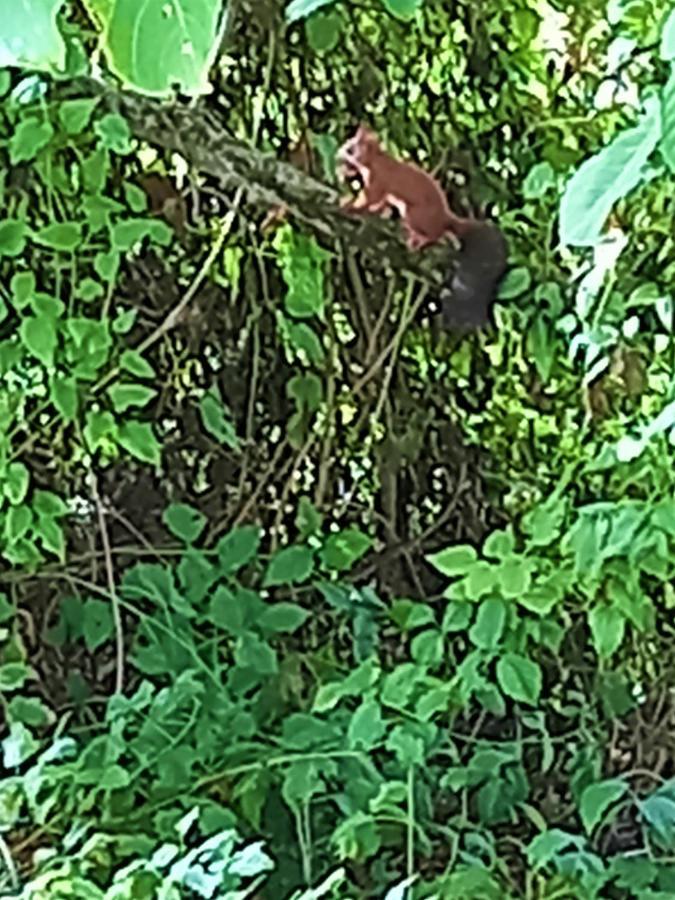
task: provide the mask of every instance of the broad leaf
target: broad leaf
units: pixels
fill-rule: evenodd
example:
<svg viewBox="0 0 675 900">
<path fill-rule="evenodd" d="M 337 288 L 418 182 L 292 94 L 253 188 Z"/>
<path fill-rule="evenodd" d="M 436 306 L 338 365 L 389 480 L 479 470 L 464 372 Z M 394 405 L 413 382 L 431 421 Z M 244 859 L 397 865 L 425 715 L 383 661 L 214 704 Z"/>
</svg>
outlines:
<svg viewBox="0 0 675 900">
<path fill-rule="evenodd" d="M 496 672 L 498 681 L 502 691 L 516 701 L 534 705 L 538 702 L 542 686 L 542 677 L 540 667 L 534 662 L 518 654 L 512 653 L 507 653 L 498 661 Z"/>
<path fill-rule="evenodd" d="M 142 93 L 153 96 L 170 96 L 176 88 L 182 93 L 192 96 L 207 93 L 210 89 L 208 74 L 217 50 L 218 27 L 223 8 L 222 0 L 174 0 L 170 5 L 164 0 L 119 0 L 113 5 L 110 19 L 106 24 L 104 50 L 111 69 L 125 83 Z"/>
<path fill-rule="evenodd" d="M 608 145 L 582 164 L 568 182 L 560 204 L 560 238 L 562 243 L 578 246 L 592 246 L 598 242 L 606 220 L 616 202 L 630 193 L 642 180 L 646 163 L 661 137 L 661 111 L 659 102 L 653 97 L 645 105 L 646 111 L 635 127 L 621 132 Z"/>
</svg>

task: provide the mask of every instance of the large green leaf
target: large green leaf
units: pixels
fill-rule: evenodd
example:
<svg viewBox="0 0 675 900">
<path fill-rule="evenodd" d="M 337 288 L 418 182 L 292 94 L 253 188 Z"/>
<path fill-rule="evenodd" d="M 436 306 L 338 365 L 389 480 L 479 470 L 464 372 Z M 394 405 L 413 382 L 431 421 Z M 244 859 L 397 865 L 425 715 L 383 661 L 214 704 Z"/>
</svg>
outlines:
<svg viewBox="0 0 675 900">
<path fill-rule="evenodd" d="M 615 203 L 633 190 L 643 178 L 645 165 L 661 136 L 661 108 L 657 98 L 651 97 L 645 104 L 645 112 L 636 126 L 620 133 L 605 147 L 592 157 L 584 162 L 568 182 L 560 204 L 560 236 L 562 243 L 580 246 L 592 246 L 598 242 L 605 222 Z"/>
<path fill-rule="evenodd" d="M 675 66 L 671 71 L 667 83 L 662 87 L 661 97 L 662 135 L 660 146 L 661 152 L 666 163 L 671 172 L 675 172 Z"/>
<path fill-rule="evenodd" d="M 175 88 L 188 95 L 198 95 L 209 92 L 208 72 L 214 60 L 217 49 L 218 28 L 223 5 L 222 0 L 174 0 L 170 4 L 164 0 L 117 0 L 106 23 L 104 49 L 110 67 L 126 84 L 147 95 L 162 96 L 170 95 Z"/>
<path fill-rule="evenodd" d="M 2 6 L 2 26 L 0 30 L 0 68 L 13 66 L 52 71 L 64 71 L 66 62 L 66 46 L 57 26 L 57 16 L 63 4 L 63 0 L 8 0 Z"/>
</svg>

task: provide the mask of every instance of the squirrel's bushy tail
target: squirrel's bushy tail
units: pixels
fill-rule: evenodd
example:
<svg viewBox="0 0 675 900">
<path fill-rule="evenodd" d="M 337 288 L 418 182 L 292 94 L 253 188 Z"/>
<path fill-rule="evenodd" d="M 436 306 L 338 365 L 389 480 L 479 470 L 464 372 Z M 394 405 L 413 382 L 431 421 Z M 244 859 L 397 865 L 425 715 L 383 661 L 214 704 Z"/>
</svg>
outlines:
<svg viewBox="0 0 675 900">
<path fill-rule="evenodd" d="M 488 323 L 491 303 L 494 298 L 498 284 L 506 269 L 507 255 L 507 245 L 503 235 L 497 226 L 490 222 L 464 220 L 460 235 L 461 248 L 457 256 L 457 264 L 440 293 L 445 327 L 465 332 L 480 327 Z"/>
</svg>

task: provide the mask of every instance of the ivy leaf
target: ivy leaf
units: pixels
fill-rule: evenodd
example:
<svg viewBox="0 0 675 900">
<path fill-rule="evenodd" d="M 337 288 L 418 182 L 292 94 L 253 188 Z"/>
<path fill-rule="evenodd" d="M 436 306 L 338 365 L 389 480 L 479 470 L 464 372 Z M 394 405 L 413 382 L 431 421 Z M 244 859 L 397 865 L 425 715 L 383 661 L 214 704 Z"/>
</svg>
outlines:
<svg viewBox="0 0 675 900">
<path fill-rule="evenodd" d="M 234 529 L 219 540 L 216 546 L 220 567 L 224 574 L 228 575 L 237 571 L 249 562 L 257 553 L 261 536 L 261 530 L 256 526 L 242 526 Z"/>
<path fill-rule="evenodd" d="M 601 821 L 604 814 L 611 805 L 624 796 L 628 789 L 628 784 L 622 779 L 616 778 L 589 785 L 583 790 L 580 800 L 580 814 L 584 828 L 589 835 Z"/>
<path fill-rule="evenodd" d="M 120 367 L 134 375 L 140 378 L 151 378 L 155 377 L 155 372 L 153 368 L 141 354 L 133 350 L 125 350 L 120 357 Z"/>
<path fill-rule="evenodd" d="M 599 656 L 606 659 L 612 656 L 622 643 L 625 629 L 625 618 L 617 607 L 604 604 L 598 604 L 588 614 L 588 619 L 594 646 Z"/>
<path fill-rule="evenodd" d="M 365 699 L 354 712 L 348 727 L 348 740 L 349 746 L 356 749 L 371 750 L 380 743 L 385 733 L 385 725 L 382 717 L 380 705 L 374 699 Z"/>
<path fill-rule="evenodd" d="M 57 410 L 65 421 L 72 421 L 76 418 L 78 407 L 78 398 L 77 383 L 74 378 L 65 376 L 55 376 L 50 383 L 50 398 Z"/>
<path fill-rule="evenodd" d="M 27 226 L 25 221 L 19 219 L 11 218 L 10 219 L 0 220 L 0 256 L 15 257 L 23 254 L 26 244 Z M 30 277 L 29 273 L 21 273 L 26 277 Z"/>
<path fill-rule="evenodd" d="M 92 652 L 112 637 L 114 633 L 114 624 L 110 604 L 96 599 L 89 599 L 84 604 L 82 612 L 83 617 L 82 624 L 84 640 L 88 650 Z"/>
<path fill-rule="evenodd" d="M 315 52 L 324 52 L 334 49 L 338 44 L 343 24 L 342 16 L 336 11 L 331 11 L 325 12 L 318 12 L 310 17 L 306 22 L 305 28 L 309 45 Z"/>
<path fill-rule="evenodd" d="M 449 547 L 444 550 L 426 556 L 429 563 L 445 575 L 450 576 L 464 575 L 470 570 L 477 559 L 477 554 L 475 549 L 469 545 L 458 545 Z"/>
<path fill-rule="evenodd" d="M 120 155 L 125 155 L 131 152 L 132 147 L 131 138 L 131 134 L 129 126 L 125 119 L 121 115 L 114 113 L 108 113 L 95 123 L 94 130 L 100 139 L 103 147 L 111 151 Z"/>
<path fill-rule="evenodd" d="M 502 690 L 506 695 L 519 702 L 534 705 L 538 702 L 542 686 L 542 677 L 540 667 L 534 662 L 518 654 L 512 653 L 507 653 L 498 661 L 496 669 L 497 679 Z"/>
<path fill-rule="evenodd" d="M 82 239 L 81 226 L 78 222 L 62 222 L 49 225 L 41 229 L 35 233 L 33 238 L 36 243 L 46 246 L 54 250 L 62 252 L 73 252 L 80 244 Z"/>
<path fill-rule="evenodd" d="M 202 423 L 206 431 L 221 443 L 235 450 L 239 449 L 239 441 L 231 418 L 231 414 L 220 397 L 218 389 L 214 386 L 202 396 L 199 406 Z"/>
<path fill-rule="evenodd" d="M 156 395 L 157 391 L 142 385 L 130 383 L 117 383 L 109 387 L 107 391 L 112 403 L 114 411 L 118 414 L 122 413 L 132 407 L 143 407 Z"/>
<path fill-rule="evenodd" d="M 32 675 L 32 669 L 23 663 L 16 662 L 14 663 L 6 663 L 0 666 L 0 691 L 12 691 L 21 689 Z"/>
<path fill-rule="evenodd" d="M 188 544 L 192 544 L 201 534 L 206 523 L 206 517 L 200 512 L 187 504 L 179 503 L 173 503 L 166 508 L 162 516 L 163 521 L 172 534 Z"/>
<path fill-rule="evenodd" d="M 278 602 L 268 606 L 258 619 L 257 623 L 262 630 L 277 633 L 291 633 L 298 629 L 306 620 L 309 616 L 309 611 L 293 603 L 287 602 Z"/>
<path fill-rule="evenodd" d="M 88 125 L 94 110 L 100 101 L 100 98 L 78 98 L 74 99 L 61 101 L 58 110 L 58 117 L 60 123 L 68 135 L 75 135 L 81 133 Z"/>
<path fill-rule="evenodd" d="M 483 649 L 494 649 L 500 641 L 504 628 L 506 616 L 506 609 L 503 601 L 496 599 L 489 599 L 482 602 L 478 610 L 475 622 L 469 632 L 469 636 L 474 645 Z"/>
<path fill-rule="evenodd" d="M 280 550 L 272 557 L 264 577 L 263 583 L 265 587 L 276 585 L 298 583 L 306 580 L 311 574 L 314 566 L 313 553 L 309 547 L 299 545 L 284 548 Z"/>
<path fill-rule="evenodd" d="M 338 571 L 349 569 L 359 558 L 363 556 L 372 545 L 372 539 L 358 529 L 350 528 L 329 536 L 320 552 L 321 563 L 328 568 Z"/>
<path fill-rule="evenodd" d="M 15 129 L 9 142 L 10 162 L 14 165 L 34 159 L 41 150 L 48 145 L 55 131 L 49 122 L 39 120 L 34 117 L 30 117 L 22 120 Z"/>
<path fill-rule="evenodd" d="M 637 804 L 643 817 L 658 836 L 663 844 L 668 848 L 675 846 L 675 798 L 672 793 L 672 783 L 665 785 L 645 800 Z"/>
<path fill-rule="evenodd" d="M 19 328 L 19 335 L 22 342 L 28 351 L 47 367 L 53 367 L 55 351 L 58 343 L 56 325 L 53 319 L 48 316 L 29 316 L 23 319 Z"/>
<path fill-rule="evenodd" d="M 22 462 L 16 461 L 9 464 L 5 469 L 3 478 L 0 482 L 5 496 L 11 504 L 16 505 L 22 502 L 26 497 L 28 490 L 30 478 L 29 472 L 26 466 Z"/>
<path fill-rule="evenodd" d="M 120 445 L 136 458 L 144 462 L 159 466 L 161 461 L 161 447 L 154 434 L 150 424 L 136 421 L 129 421 L 120 426 L 117 439 Z"/>
</svg>

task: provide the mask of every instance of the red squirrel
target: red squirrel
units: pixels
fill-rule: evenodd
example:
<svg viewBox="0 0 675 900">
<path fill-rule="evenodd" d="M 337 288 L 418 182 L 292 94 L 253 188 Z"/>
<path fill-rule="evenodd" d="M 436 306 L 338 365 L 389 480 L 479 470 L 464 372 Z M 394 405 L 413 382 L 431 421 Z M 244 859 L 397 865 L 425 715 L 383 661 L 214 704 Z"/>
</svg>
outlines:
<svg viewBox="0 0 675 900">
<path fill-rule="evenodd" d="M 490 303 L 506 267 L 507 247 L 501 231 L 492 223 L 457 216 L 450 209 L 445 195 L 438 181 L 413 163 L 396 160 L 383 149 L 376 135 L 364 125 L 360 125 L 355 135 L 343 144 L 336 156 L 342 178 L 357 175 L 362 184 L 362 193 L 354 199 L 346 198 L 340 203 L 345 212 L 381 213 L 392 208 L 400 214 L 410 250 L 420 249 L 453 235 L 461 244 L 457 267 L 440 293 L 445 323 L 448 327 L 462 329 L 481 326 L 487 322 Z"/>
</svg>

